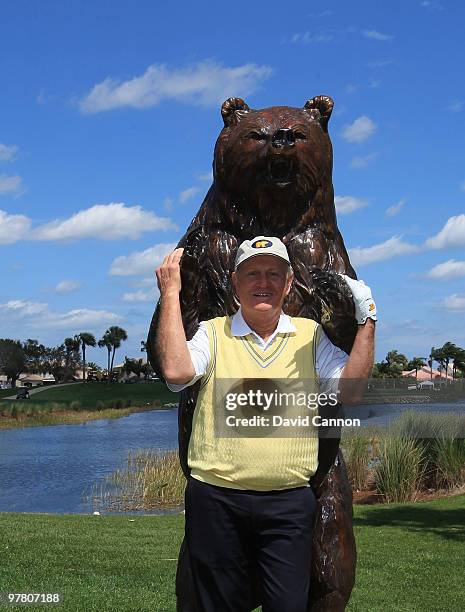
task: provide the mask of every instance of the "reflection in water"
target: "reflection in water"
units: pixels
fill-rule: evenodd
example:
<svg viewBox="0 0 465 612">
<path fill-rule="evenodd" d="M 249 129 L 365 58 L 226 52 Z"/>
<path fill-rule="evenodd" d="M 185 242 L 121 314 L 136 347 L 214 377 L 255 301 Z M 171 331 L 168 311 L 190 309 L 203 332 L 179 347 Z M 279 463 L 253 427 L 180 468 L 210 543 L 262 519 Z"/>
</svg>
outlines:
<svg viewBox="0 0 465 612">
<path fill-rule="evenodd" d="M 0 511 L 30 512 L 71 513 L 91 512 L 90 506 L 82 501 L 82 496 L 92 484 L 126 463 L 128 450 L 143 449 L 164 450 L 177 448 L 177 409 L 132 413 L 122 418 L 91 421 L 80 424 L 25 428 L 0 431 Z"/>
</svg>

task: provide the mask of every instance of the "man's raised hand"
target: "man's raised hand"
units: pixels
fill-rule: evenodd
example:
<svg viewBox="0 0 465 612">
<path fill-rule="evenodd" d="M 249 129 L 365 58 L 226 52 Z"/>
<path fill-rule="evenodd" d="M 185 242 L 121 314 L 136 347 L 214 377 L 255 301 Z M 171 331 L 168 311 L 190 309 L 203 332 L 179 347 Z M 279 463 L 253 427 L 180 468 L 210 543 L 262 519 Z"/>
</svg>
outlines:
<svg viewBox="0 0 465 612">
<path fill-rule="evenodd" d="M 165 257 L 161 265 L 156 270 L 157 283 L 160 291 L 161 296 L 166 296 L 170 294 L 174 294 L 178 295 L 181 290 L 181 282 L 180 263 L 184 248 L 178 248 Z"/>
<path fill-rule="evenodd" d="M 355 316 L 359 325 L 363 325 L 368 317 L 375 321 L 377 320 L 377 311 L 375 303 L 373 299 L 371 289 L 362 281 L 358 281 L 351 278 L 346 275 L 341 275 L 351 290 L 355 306 Z"/>
</svg>

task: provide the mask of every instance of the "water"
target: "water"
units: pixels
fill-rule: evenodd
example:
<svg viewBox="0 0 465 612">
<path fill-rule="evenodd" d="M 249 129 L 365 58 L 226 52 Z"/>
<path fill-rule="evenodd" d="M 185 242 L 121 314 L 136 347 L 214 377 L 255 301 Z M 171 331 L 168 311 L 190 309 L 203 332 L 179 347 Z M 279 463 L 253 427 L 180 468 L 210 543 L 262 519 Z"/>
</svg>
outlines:
<svg viewBox="0 0 465 612">
<path fill-rule="evenodd" d="M 419 414 L 434 413 L 453 413 L 457 415 L 465 415 L 465 402 L 462 400 L 458 402 L 440 403 L 427 403 L 425 404 L 419 403 L 364 405 L 359 407 L 355 407 L 352 412 L 350 407 L 345 408 L 345 414 L 347 418 L 361 418 L 361 426 L 388 426 L 391 424 L 405 412 L 414 412 Z"/>
<path fill-rule="evenodd" d="M 64 513 L 88 513 L 92 511 L 90 504 L 83 501 L 83 493 L 90 493 L 90 487 L 117 469 L 125 465 L 128 451 L 140 449 L 165 450 L 177 448 L 177 409 L 134 413 L 122 418 L 91 421 L 83 424 L 25 428 L 0 431 L 0 511 Z M 414 410 L 442 412 L 456 411 L 464 414 L 464 402 L 458 404 L 386 405 L 364 406 L 365 414 L 355 414 L 359 409 L 346 408 L 346 417 L 360 417 L 363 425 L 386 425 L 405 410 Z M 371 409 L 370 418 L 366 418 Z"/>
<path fill-rule="evenodd" d="M 88 492 L 93 484 L 125 464 L 128 451 L 139 449 L 168 450 L 177 448 L 177 409 L 134 413 L 122 418 L 91 421 L 81 424 L 23 428 L 0 431 L 0 511 L 63 513 L 88 513 L 92 510 L 89 504 L 83 502 L 83 493 Z"/>
</svg>

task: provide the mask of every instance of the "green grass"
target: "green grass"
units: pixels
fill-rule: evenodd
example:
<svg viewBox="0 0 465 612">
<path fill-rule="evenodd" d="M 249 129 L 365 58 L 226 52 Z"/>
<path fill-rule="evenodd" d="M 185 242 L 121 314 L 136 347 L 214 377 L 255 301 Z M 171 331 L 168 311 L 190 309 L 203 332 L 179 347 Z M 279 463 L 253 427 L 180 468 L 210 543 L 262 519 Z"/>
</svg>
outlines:
<svg viewBox="0 0 465 612">
<path fill-rule="evenodd" d="M 0 389 L 0 399 L 4 397 L 15 396 L 18 391 L 18 389 Z"/>
<path fill-rule="evenodd" d="M 0 567 L 0 591 L 31 592 L 62 592 L 65 599 L 62 609 L 68 612 L 149 612 L 175 612 L 174 585 L 177 555 L 183 532 L 184 517 L 179 515 L 163 517 L 112 517 L 36 515 L 28 514 L 0 514 L 0 524 L 2 560 Z M 465 573 L 463 559 L 465 540 L 465 496 L 457 496 L 426 503 L 367 506 L 355 506 L 355 529 L 358 551 L 357 579 L 348 610 L 355 612 L 415 612 L 419 610 L 452 612 L 465 609 Z M 1 608 L 35 611 L 46 606 L 23 606 Z"/>
<path fill-rule="evenodd" d="M 132 384 L 111 383 L 111 384 L 90 382 L 88 383 L 78 383 L 56 388 L 50 387 L 43 391 L 31 396 L 30 402 L 36 404 L 55 402 L 69 404 L 74 401 L 80 401 L 83 409 L 90 408 L 95 408 L 97 402 L 131 399 L 133 405 L 151 403 L 155 399 L 160 399 L 163 404 L 177 401 L 178 395 L 169 391 L 163 383 L 159 382 Z"/>
</svg>

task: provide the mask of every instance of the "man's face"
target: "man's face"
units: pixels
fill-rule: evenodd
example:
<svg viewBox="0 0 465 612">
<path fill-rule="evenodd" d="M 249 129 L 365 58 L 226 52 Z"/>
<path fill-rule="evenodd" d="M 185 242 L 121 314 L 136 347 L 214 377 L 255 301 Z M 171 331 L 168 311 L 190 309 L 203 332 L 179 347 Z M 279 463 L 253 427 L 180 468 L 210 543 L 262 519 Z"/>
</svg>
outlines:
<svg viewBox="0 0 465 612">
<path fill-rule="evenodd" d="M 285 261 L 277 257 L 269 255 L 259 255 L 245 261 L 232 276 L 233 285 L 244 313 L 268 312 L 272 310 L 280 312 L 284 299 L 289 293 L 293 278 L 288 265 Z"/>
</svg>

